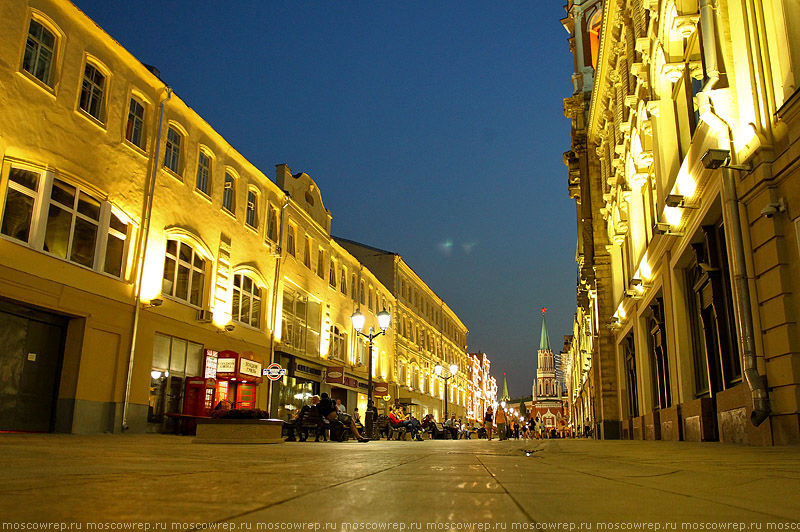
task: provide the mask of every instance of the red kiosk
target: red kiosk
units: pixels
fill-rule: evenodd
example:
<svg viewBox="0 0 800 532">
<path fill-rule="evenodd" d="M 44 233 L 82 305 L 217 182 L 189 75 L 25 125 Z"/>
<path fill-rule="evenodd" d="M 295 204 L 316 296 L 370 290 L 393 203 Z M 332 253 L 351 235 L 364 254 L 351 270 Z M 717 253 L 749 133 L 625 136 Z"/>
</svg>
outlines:
<svg viewBox="0 0 800 532">
<path fill-rule="evenodd" d="M 209 354 L 214 352 L 207 352 L 206 361 L 206 368 L 215 363 L 216 367 L 216 387 L 215 404 L 220 401 L 225 401 L 230 408 L 255 408 L 256 402 L 256 389 L 258 384 L 262 382 L 262 359 L 252 352 L 237 353 L 233 351 L 222 351 L 215 354 L 215 362 L 209 361 Z"/>
</svg>

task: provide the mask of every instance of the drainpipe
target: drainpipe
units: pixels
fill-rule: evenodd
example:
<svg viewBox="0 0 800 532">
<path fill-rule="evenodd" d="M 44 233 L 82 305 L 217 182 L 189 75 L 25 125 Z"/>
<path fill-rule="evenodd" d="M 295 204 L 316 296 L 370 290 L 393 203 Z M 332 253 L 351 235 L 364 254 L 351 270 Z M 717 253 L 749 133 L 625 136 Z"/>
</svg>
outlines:
<svg viewBox="0 0 800 532">
<path fill-rule="evenodd" d="M 144 229 L 140 247 L 136 288 L 134 303 L 134 316 L 131 337 L 131 345 L 128 364 L 125 395 L 123 406 L 122 425 L 122 430 L 127 431 L 129 427 L 127 422 L 135 354 L 136 341 L 138 333 L 139 320 L 141 307 L 140 302 L 144 265 L 151 223 L 151 217 L 161 141 L 163 120 L 165 106 L 171 98 L 172 88 L 166 87 L 166 97 L 161 103 L 158 124 L 158 132 L 154 155 L 150 169 L 150 186 L 147 199 L 147 209 L 143 225 Z"/>
<path fill-rule="evenodd" d="M 731 262 L 737 331 L 740 345 L 743 373 L 751 392 L 753 407 L 750 417 L 751 423 L 758 427 L 770 414 L 769 398 L 765 380 L 758 372 L 749 284 L 746 271 L 744 247 L 736 184 L 730 167 L 722 166 L 723 217 L 731 254 Z M 713 0 L 701 0 L 700 10 L 704 57 L 708 79 L 698 96 L 698 105 L 701 118 L 713 128 L 723 129 L 727 135 L 731 155 L 735 153 L 732 131 L 729 125 L 714 112 L 710 96 L 710 92 L 719 80 L 719 72 L 716 53 L 716 32 L 713 8 Z"/>
<path fill-rule="evenodd" d="M 285 212 L 290 200 L 290 195 L 284 191 L 285 194 L 284 203 L 281 209 L 276 261 L 271 312 L 273 319 L 272 327 L 270 329 L 270 337 L 269 341 L 270 347 L 270 359 L 271 363 L 275 363 L 275 343 L 274 345 L 275 329 L 277 326 L 277 310 L 278 290 L 283 252 L 283 239 L 285 224 L 286 213 Z M 267 411 L 271 413 L 272 401 L 272 390 L 273 380 L 269 384 L 267 403 Z"/>
</svg>

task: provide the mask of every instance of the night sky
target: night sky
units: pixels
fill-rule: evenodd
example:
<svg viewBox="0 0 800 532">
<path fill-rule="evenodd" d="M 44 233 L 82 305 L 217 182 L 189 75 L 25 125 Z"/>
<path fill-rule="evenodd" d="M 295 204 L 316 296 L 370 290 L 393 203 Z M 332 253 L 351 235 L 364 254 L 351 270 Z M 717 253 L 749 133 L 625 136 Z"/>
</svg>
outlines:
<svg viewBox="0 0 800 532">
<path fill-rule="evenodd" d="M 499 388 L 506 371 L 511 396 L 530 395 L 541 328 L 541 307 L 548 307 L 548 329 L 553 350 L 560 351 L 564 334 L 570 334 L 575 304 L 575 207 L 567 192 L 567 172 L 561 154 L 569 148 L 569 121 L 562 115 L 562 99 L 571 95 L 572 58 L 560 19 L 565 15 L 561 2 L 404 1 L 194 2 L 79 0 L 75 4 L 142 62 L 156 66 L 167 85 L 247 158 L 273 180 L 276 164 L 287 163 L 294 173 L 306 172 L 319 184 L 325 206 L 333 213 L 332 234 L 402 254 L 407 263 L 441 296 L 469 328 L 468 350 L 488 352 Z"/>
</svg>

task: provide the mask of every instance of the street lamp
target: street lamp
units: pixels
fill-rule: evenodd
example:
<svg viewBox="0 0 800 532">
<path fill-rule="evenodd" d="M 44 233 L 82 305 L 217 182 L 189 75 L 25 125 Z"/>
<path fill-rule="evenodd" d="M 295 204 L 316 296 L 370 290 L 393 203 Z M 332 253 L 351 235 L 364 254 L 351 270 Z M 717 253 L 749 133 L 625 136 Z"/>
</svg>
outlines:
<svg viewBox="0 0 800 532">
<path fill-rule="evenodd" d="M 374 327 L 369 327 L 369 333 L 361 333 L 365 323 L 365 316 L 358 310 L 352 314 L 351 320 L 357 336 L 362 336 L 369 339 L 368 386 L 368 397 L 367 410 L 365 414 L 365 431 L 368 438 L 373 438 L 374 421 L 373 418 L 373 384 L 372 380 L 373 368 L 373 339 L 385 333 L 391 322 L 391 315 L 384 309 L 377 313 L 379 326 L 382 330 L 378 333 L 374 333 Z"/>
<path fill-rule="evenodd" d="M 458 370 L 458 366 L 455 364 L 451 364 L 448 369 L 449 369 L 449 374 L 443 375 L 444 367 L 438 364 L 434 368 L 435 374 L 443 379 L 445 384 L 445 396 L 444 400 L 445 404 L 445 422 L 448 418 L 448 380 L 455 376 Z"/>
</svg>

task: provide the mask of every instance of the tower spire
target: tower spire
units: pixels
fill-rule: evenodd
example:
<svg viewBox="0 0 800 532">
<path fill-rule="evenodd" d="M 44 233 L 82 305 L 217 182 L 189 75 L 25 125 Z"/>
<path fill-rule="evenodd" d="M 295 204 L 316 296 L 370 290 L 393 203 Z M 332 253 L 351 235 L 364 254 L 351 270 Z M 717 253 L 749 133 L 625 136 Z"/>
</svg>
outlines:
<svg viewBox="0 0 800 532">
<path fill-rule="evenodd" d="M 504 373 L 503 382 L 503 393 L 501 399 L 508 401 L 510 398 L 510 394 L 509 396 L 506 378 L 506 373 Z"/>
<path fill-rule="evenodd" d="M 542 326 L 540 342 L 540 346 L 539 350 L 542 351 L 544 350 L 549 351 L 551 350 L 548 332 L 547 331 L 545 315 L 547 310 L 546 308 L 542 308 Z"/>
</svg>

